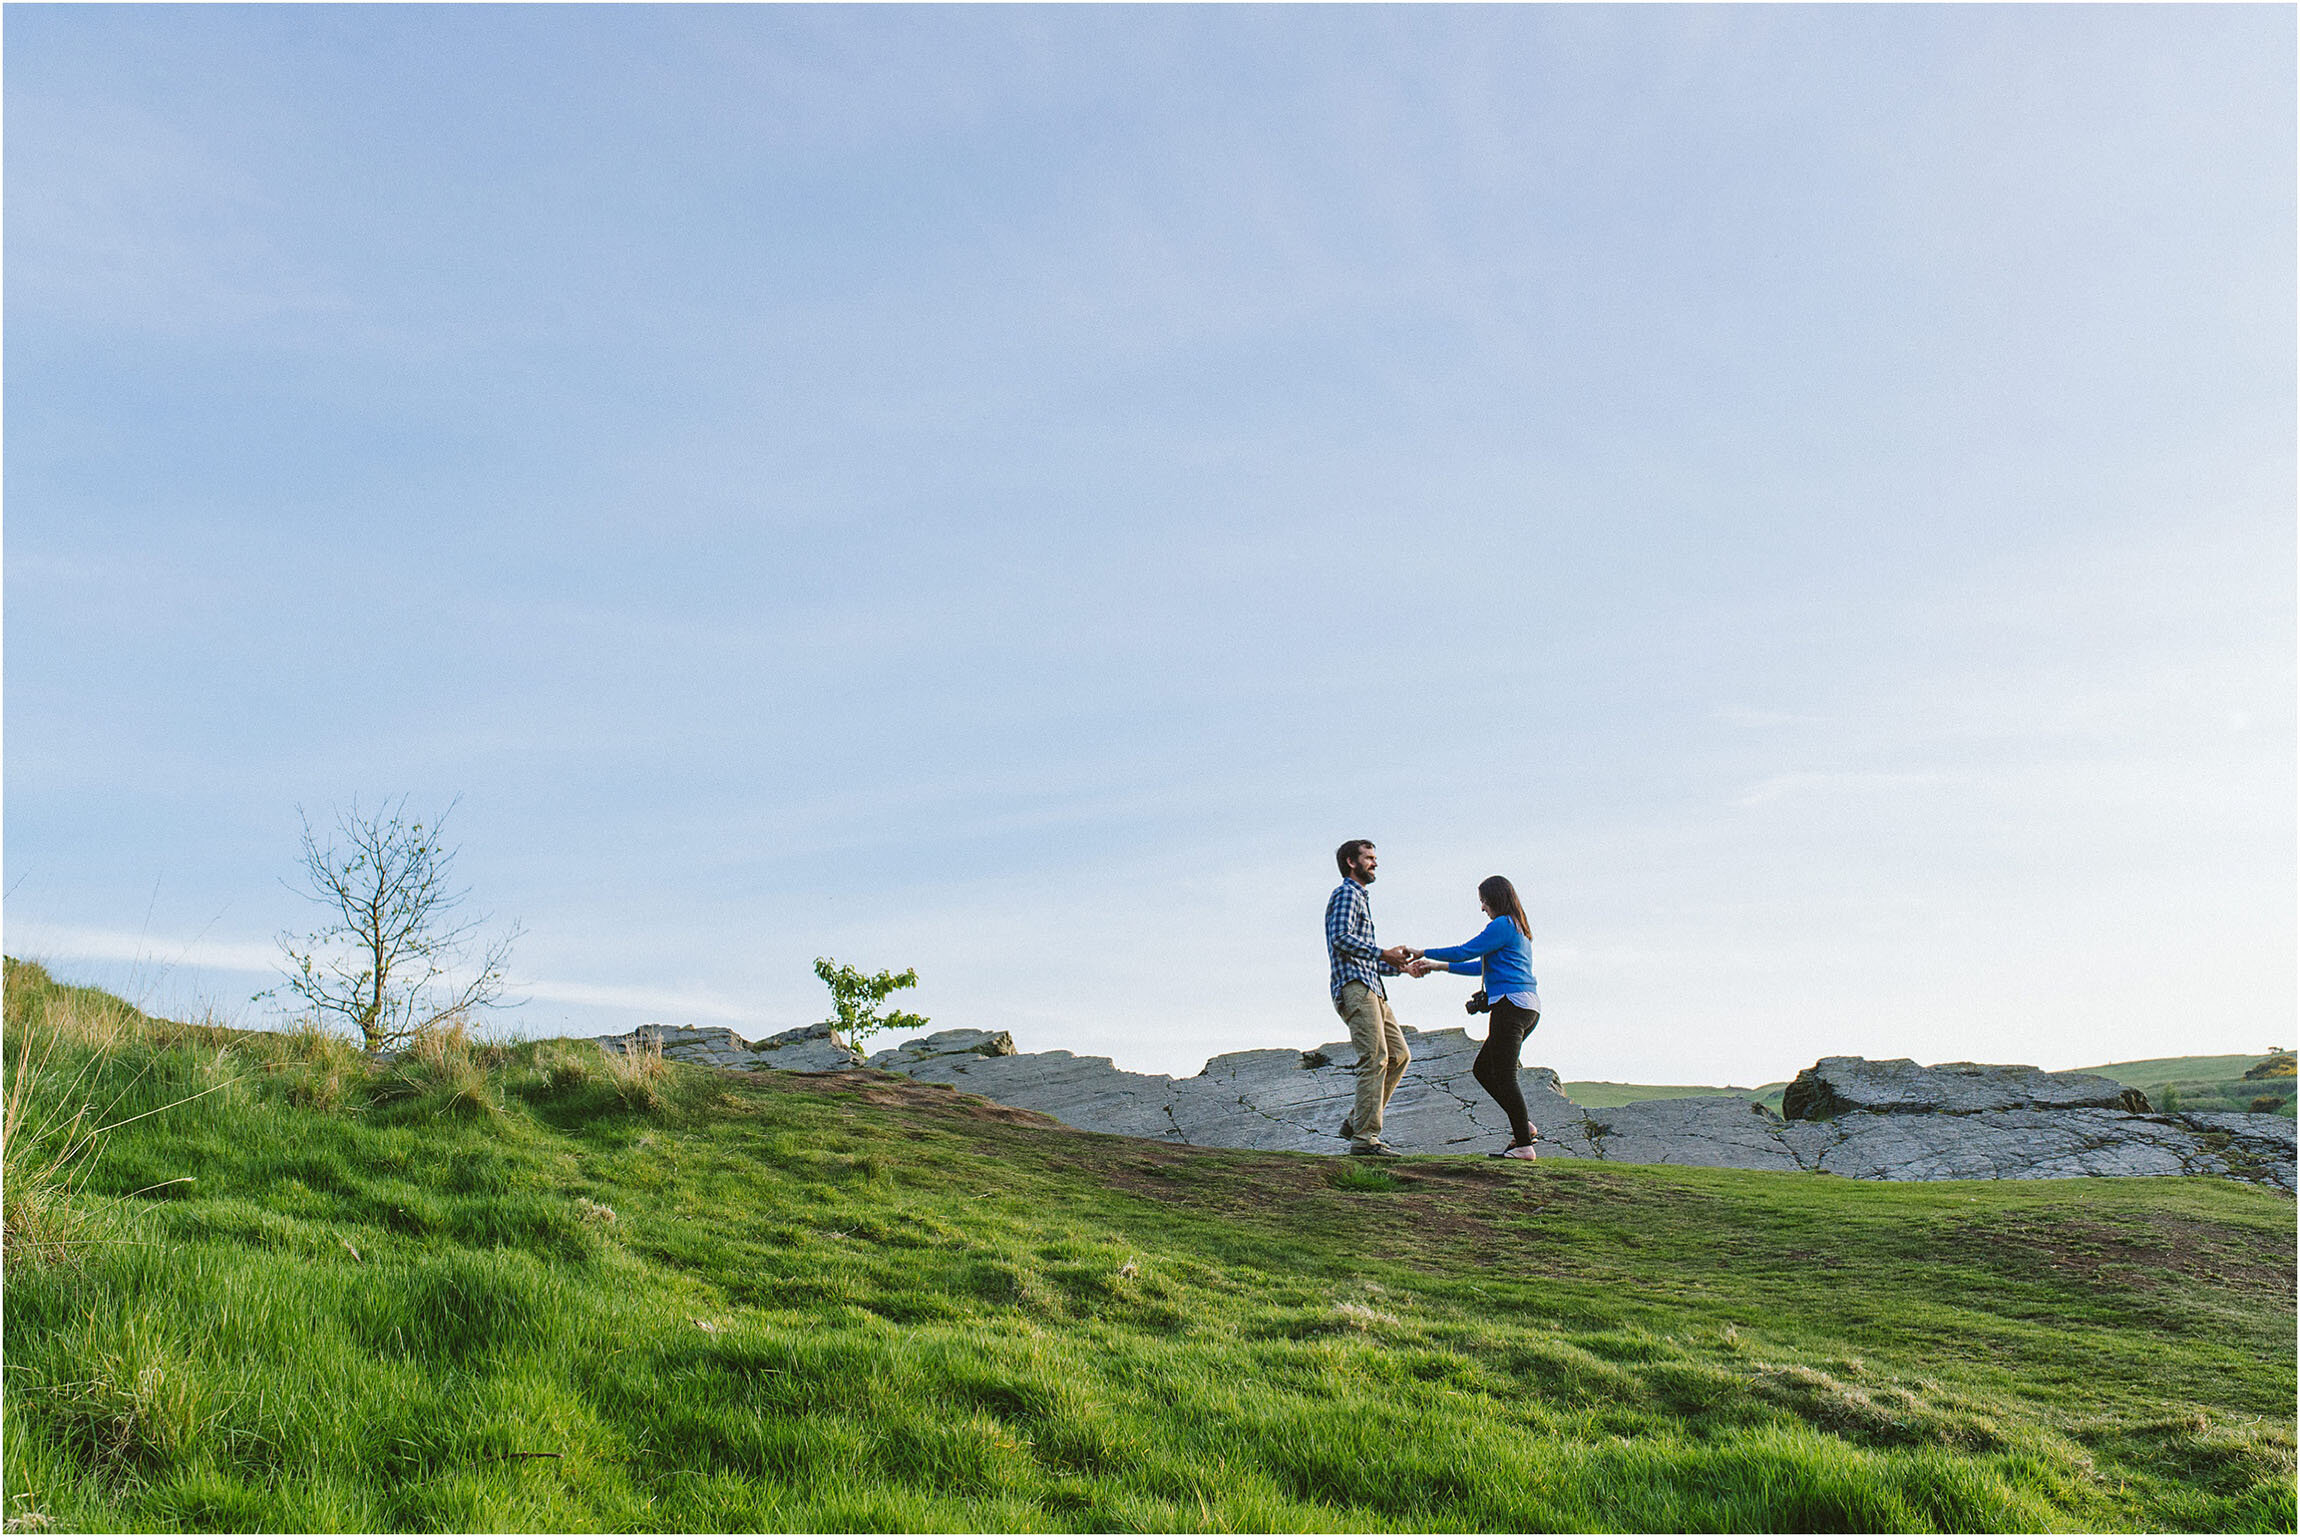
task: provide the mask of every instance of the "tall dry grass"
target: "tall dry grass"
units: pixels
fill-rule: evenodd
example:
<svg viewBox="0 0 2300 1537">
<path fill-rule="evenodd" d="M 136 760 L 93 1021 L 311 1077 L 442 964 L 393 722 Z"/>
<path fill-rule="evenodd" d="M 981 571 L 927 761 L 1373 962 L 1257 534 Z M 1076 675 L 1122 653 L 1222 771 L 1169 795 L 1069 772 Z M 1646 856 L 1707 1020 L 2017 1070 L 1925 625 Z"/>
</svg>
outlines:
<svg viewBox="0 0 2300 1537">
<path fill-rule="evenodd" d="M 369 1064 L 358 1046 L 347 1037 L 328 1032 L 306 1019 L 282 1035 L 279 1055 L 267 1066 L 282 1074 L 290 1101 L 302 1107 L 325 1112 L 338 1111 L 355 1102 L 357 1091 L 363 1089 L 369 1077 Z"/>
<path fill-rule="evenodd" d="M 19 1031 L 5 1062 L 4 1110 L 0 1110 L 0 1266 L 12 1270 L 22 1263 L 66 1260 L 78 1252 L 84 1237 L 84 1208 L 75 1188 L 85 1168 L 85 1154 L 95 1145 L 94 1106 L 80 1094 L 98 1058 L 85 1058 L 60 1096 L 54 1092 L 56 1036 Z M 74 1106 L 62 1114 L 54 1106 L 59 1099 Z"/>
<path fill-rule="evenodd" d="M 453 1016 L 416 1031 L 391 1061 L 390 1077 L 376 1088 L 384 1101 L 421 1101 L 428 1112 L 467 1118 L 486 1118 L 502 1114 L 501 1092 L 493 1071 L 505 1058 L 506 1050 L 499 1045 L 478 1041 L 464 1017 Z"/>
<path fill-rule="evenodd" d="M 535 1047 L 532 1064 L 541 1086 L 551 1096 L 565 1096 L 589 1086 L 605 1071 L 600 1050 L 591 1044 L 544 1043 Z"/>
<path fill-rule="evenodd" d="M 0 1198 L 0 1266 L 74 1262 L 95 1244 L 117 1241 L 111 1229 L 117 1202 L 91 1203 L 82 1188 L 101 1140 L 114 1130 L 229 1086 L 240 1078 L 228 1048 L 220 1045 L 206 1066 L 207 1088 L 124 1118 L 116 1113 L 145 1076 L 139 1071 L 120 1084 L 108 1070 L 123 1048 L 158 1037 L 163 1027 L 117 997 L 56 985 L 39 966 L 10 961 L 6 970 L 0 1045 Z M 214 1026 L 168 1026 L 166 1040 L 173 1043 L 193 1034 L 221 1035 Z"/>
<path fill-rule="evenodd" d="M 664 1107 L 664 1082 L 668 1070 L 659 1039 L 649 1037 L 636 1040 L 620 1048 L 599 1047 L 604 1066 L 602 1076 L 624 1108 L 653 1113 Z"/>
</svg>

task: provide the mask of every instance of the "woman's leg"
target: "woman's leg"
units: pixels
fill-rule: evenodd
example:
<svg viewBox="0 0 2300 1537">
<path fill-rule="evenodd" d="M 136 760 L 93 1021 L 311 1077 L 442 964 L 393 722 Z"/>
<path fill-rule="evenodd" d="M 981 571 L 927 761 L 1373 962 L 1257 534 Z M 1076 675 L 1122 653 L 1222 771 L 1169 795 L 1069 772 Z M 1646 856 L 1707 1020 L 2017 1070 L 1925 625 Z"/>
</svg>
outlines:
<svg viewBox="0 0 2300 1537">
<path fill-rule="evenodd" d="M 1505 1002 L 1495 1004 L 1489 1016 L 1488 1036 L 1474 1064 L 1473 1075 L 1511 1122 L 1513 1147 L 1530 1145 L 1535 1139 L 1518 1081 L 1519 1055 L 1523 1040 L 1540 1018 L 1537 1013 Z"/>
</svg>

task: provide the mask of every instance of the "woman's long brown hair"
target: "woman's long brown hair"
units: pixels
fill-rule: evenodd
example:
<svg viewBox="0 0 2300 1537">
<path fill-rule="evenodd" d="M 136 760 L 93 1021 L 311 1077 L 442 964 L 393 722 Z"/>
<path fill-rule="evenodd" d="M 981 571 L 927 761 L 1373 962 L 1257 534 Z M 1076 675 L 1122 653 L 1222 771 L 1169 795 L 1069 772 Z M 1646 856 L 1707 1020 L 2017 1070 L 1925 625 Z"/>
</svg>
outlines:
<svg viewBox="0 0 2300 1537">
<path fill-rule="evenodd" d="M 1479 898 L 1498 916 L 1506 916 L 1514 922 L 1524 936 L 1530 939 L 1530 926 L 1527 916 L 1511 882 L 1503 876 L 1495 875 L 1482 880 L 1478 888 Z"/>
</svg>

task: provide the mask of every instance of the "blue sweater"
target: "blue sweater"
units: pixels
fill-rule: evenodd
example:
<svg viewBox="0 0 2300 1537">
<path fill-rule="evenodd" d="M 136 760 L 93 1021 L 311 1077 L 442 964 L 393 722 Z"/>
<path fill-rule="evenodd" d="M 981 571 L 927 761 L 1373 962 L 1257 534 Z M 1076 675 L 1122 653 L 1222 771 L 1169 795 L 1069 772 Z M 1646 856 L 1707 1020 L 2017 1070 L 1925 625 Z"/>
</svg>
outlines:
<svg viewBox="0 0 2300 1537">
<path fill-rule="evenodd" d="M 1448 972 L 1483 977 L 1489 998 L 1537 990 L 1531 964 L 1530 942 L 1510 917 L 1497 917 L 1475 937 L 1460 946 L 1429 949 L 1423 953 L 1430 959 L 1447 963 Z"/>
</svg>

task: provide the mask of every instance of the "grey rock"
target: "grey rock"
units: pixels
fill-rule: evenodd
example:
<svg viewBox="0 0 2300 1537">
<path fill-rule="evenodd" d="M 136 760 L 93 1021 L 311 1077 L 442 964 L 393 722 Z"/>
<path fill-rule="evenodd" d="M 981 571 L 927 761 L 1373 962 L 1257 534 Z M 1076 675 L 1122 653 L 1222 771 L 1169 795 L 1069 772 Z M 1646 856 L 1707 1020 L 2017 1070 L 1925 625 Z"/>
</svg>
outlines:
<svg viewBox="0 0 2300 1537">
<path fill-rule="evenodd" d="M 862 1055 L 838 1037 L 833 1027 L 818 1023 L 774 1034 L 754 1044 L 747 1066 L 786 1071 L 814 1072 L 843 1070 L 863 1065 Z"/>
<path fill-rule="evenodd" d="M 1818 1171 L 1823 1154 L 1843 1140 L 1843 1134 L 1834 1122 L 1785 1121 L 1778 1126 L 1776 1134 L 1781 1144 L 1796 1160 L 1800 1168 Z"/>
<path fill-rule="evenodd" d="M 2230 1175 L 2276 1185 L 2288 1193 L 2295 1193 L 2296 1122 L 2280 1115 L 2230 1112 L 2190 1112 L 2157 1118 L 2178 1123 L 2197 1133 L 2207 1154 L 2223 1163 Z"/>
<path fill-rule="evenodd" d="M 843 1070 L 863 1065 L 861 1054 L 848 1047 L 828 1025 L 817 1024 L 784 1031 L 753 1044 L 727 1028 L 648 1024 L 624 1035 L 594 1038 L 603 1049 L 617 1051 L 658 1049 L 668 1059 L 733 1069 L 773 1068 L 778 1070 L 812 1072 Z"/>
<path fill-rule="evenodd" d="M 1107 1057 L 1078 1057 L 1066 1051 L 995 1056 L 960 1051 L 930 1057 L 893 1069 L 924 1081 L 941 1082 L 1004 1104 L 1043 1112 L 1080 1129 L 1183 1141 L 1167 1110 L 1173 1080 L 1161 1075 L 1138 1074 L 1116 1069 Z"/>
<path fill-rule="evenodd" d="M 1012 1056 L 1016 1050 L 1010 1033 L 952 1029 L 904 1042 L 899 1047 L 883 1050 L 870 1056 L 869 1065 L 883 1070 L 900 1071 L 903 1067 L 935 1057 L 968 1054 L 987 1056 Z"/>
<path fill-rule="evenodd" d="M 1791 1170 L 1809 1166 L 1782 1136 L 1783 1123 L 1746 1099 L 1712 1096 L 1653 1101 L 1585 1112 L 1589 1135 L 1598 1156 L 1614 1161 Z"/>
<path fill-rule="evenodd" d="M 2291 1188 L 2289 1161 L 2280 1180 L 2271 1169 L 2248 1173 L 2173 1117 L 2138 1116 L 2122 1110 L 2084 1109 L 2056 1112 L 2025 1110 L 1995 1111 L 1955 1117 L 1858 1113 L 1839 1119 L 1840 1141 L 1824 1150 L 1812 1166 L 1857 1178 L 1898 1180 L 2015 1179 L 2200 1174 L 2233 1175 Z"/>
<path fill-rule="evenodd" d="M 1830 1057 L 1799 1073 L 1784 1093 L 1783 1113 L 1790 1120 L 1827 1120 L 1852 1112 L 1965 1114 L 2003 1110 L 2127 1109 L 2126 1088 L 2104 1077 L 2078 1073 L 2045 1073 L 2033 1067 L 1954 1062 L 1922 1067 L 1908 1059 L 1874 1061 L 1856 1057 Z"/>
<path fill-rule="evenodd" d="M 2279 1149 L 2287 1155 L 2291 1154 L 2300 1138 L 2300 1126 L 2292 1119 L 2280 1115 L 2236 1112 L 2177 1112 L 2168 1117 L 2199 1131 L 2223 1133 L 2257 1142 L 2264 1151 Z"/>
<path fill-rule="evenodd" d="M 597 1037 L 595 1042 L 605 1050 L 619 1052 L 656 1050 L 675 1060 L 699 1061 L 712 1055 L 748 1050 L 748 1043 L 732 1031 L 719 1027 L 699 1027 L 650 1023 L 623 1035 Z"/>
</svg>

